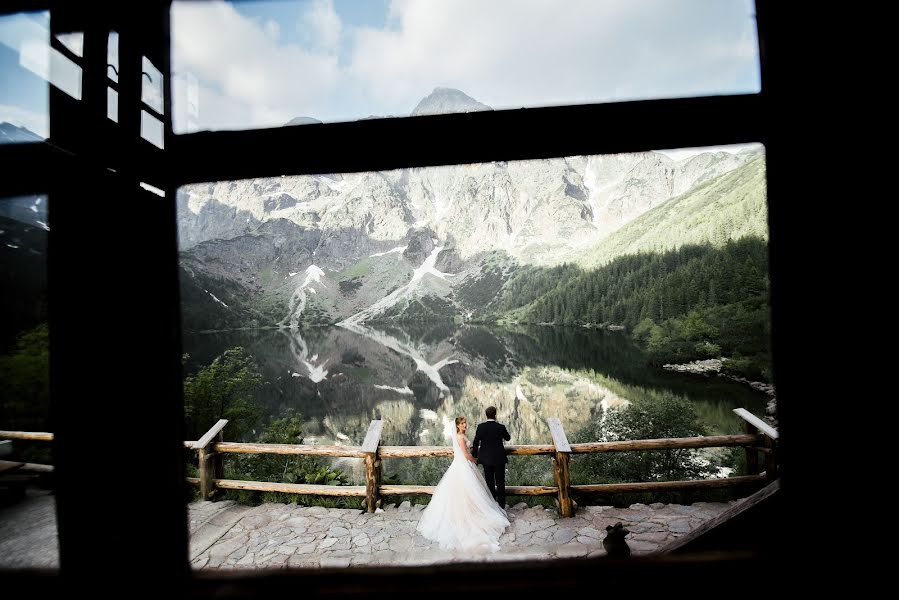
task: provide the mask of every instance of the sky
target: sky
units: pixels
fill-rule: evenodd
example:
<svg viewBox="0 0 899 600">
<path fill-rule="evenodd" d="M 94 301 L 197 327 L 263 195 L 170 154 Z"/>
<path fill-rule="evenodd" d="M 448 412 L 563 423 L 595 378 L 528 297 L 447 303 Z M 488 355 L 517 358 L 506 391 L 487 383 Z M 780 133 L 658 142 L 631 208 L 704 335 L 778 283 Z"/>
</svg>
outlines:
<svg viewBox="0 0 899 600">
<path fill-rule="evenodd" d="M 419 101 L 439 86 L 456 88 L 494 109 L 754 92 L 760 88 L 753 0 L 332 0 L 227 3 L 216 0 L 204 2 L 174 2 L 172 12 L 174 125 L 176 133 L 208 129 L 233 129 L 280 126 L 296 116 L 307 116 L 328 122 L 376 116 L 407 116 Z M 46 84 L 41 105 L 40 79 L 19 65 L 14 36 L 3 30 L 10 17 L 0 19 L 0 73 L 5 83 L 0 94 L 0 119 L 19 124 L 35 123 L 46 110 Z"/>
</svg>

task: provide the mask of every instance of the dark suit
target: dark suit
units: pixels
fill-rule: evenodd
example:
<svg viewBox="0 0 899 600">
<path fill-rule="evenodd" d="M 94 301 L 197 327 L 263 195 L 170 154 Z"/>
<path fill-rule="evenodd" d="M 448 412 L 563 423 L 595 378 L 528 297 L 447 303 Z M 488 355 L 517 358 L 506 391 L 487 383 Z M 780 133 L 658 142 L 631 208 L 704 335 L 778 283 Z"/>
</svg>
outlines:
<svg viewBox="0 0 899 600">
<path fill-rule="evenodd" d="M 511 437 L 505 426 L 493 420 L 489 420 L 478 425 L 472 447 L 471 453 L 484 468 L 485 480 L 490 491 L 501 507 L 505 507 L 505 465 L 508 461 L 502 440 L 509 441 Z"/>
</svg>

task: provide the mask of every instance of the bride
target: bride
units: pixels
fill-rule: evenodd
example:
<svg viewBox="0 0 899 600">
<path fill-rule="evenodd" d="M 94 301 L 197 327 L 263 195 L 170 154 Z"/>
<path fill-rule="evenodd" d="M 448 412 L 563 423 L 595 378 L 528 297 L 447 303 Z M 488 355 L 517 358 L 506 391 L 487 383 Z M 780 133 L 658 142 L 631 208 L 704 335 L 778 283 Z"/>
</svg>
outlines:
<svg viewBox="0 0 899 600">
<path fill-rule="evenodd" d="M 467 423 L 465 417 L 456 417 L 456 432 L 453 438 L 453 461 L 436 487 L 432 499 L 423 511 L 417 529 L 425 538 L 438 542 L 442 549 L 460 549 L 476 551 L 495 551 L 499 549 L 498 539 L 510 523 L 504 510 L 500 508 L 490 492 L 483 476 L 476 466 L 476 461 L 469 451 L 466 437 Z"/>
</svg>

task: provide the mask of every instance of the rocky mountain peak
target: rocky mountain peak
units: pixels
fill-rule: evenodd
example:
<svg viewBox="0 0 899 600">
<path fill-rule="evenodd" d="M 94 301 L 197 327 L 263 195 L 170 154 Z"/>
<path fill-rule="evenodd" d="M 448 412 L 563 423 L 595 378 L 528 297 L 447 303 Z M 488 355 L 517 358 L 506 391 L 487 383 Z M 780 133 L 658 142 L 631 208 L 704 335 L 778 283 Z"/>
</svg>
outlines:
<svg viewBox="0 0 899 600">
<path fill-rule="evenodd" d="M 489 106 L 481 103 L 459 90 L 445 87 L 436 87 L 433 92 L 420 101 L 411 114 L 413 116 L 439 114 L 471 112 L 494 110 Z"/>
</svg>

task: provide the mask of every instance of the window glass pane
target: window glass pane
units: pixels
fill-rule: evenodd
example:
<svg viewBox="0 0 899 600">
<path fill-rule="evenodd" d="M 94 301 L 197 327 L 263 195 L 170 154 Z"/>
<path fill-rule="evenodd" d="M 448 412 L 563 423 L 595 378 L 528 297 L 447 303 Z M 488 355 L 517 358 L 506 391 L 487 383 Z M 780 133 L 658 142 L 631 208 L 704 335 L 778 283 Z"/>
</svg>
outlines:
<svg viewBox="0 0 899 600">
<path fill-rule="evenodd" d="M 551 444 L 547 419 L 558 417 L 571 443 L 741 433 L 743 424 L 731 409 L 742 407 L 763 418 L 770 399 L 766 175 L 764 147 L 754 144 L 736 147 L 676 149 L 653 152 L 216 182 L 184 186 L 177 191 L 187 436 L 195 440 L 221 418 L 231 419 L 223 433 L 227 441 L 360 446 L 373 419 L 383 420 L 382 445 L 448 446 L 457 415 L 475 425 L 485 419 L 485 407 L 495 405 L 515 444 Z M 271 502 L 265 515 L 310 527 L 322 518 L 290 503 L 359 509 L 362 497 L 290 493 L 290 484 L 328 482 L 363 487 L 366 471 L 358 458 L 226 455 L 224 479 L 287 484 L 286 492 L 226 491 L 224 497 L 247 503 Z M 289 555 L 288 566 L 321 565 L 348 557 L 354 562 L 444 560 L 430 542 L 396 554 L 375 528 L 365 534 L 372 551 L 357 559 L 352 540 L 377 524 L 367 516 L 303 542 L 306 532 L 227 539 L 191 556 L 194 566 L 262 565 L 256 554 L 271 539 Z M 573 483 L 703 480 L 746 474 L 742 451 L 716 448 L 680 452 L 673 462 L 634 453 L 608 465 L 596 455 L 572 458 Z M 446 457 L 383 459 L 382 485 L 436 485 L 450 463 Z M 507 485 L 554 485 L 549 457 L 512 456 L 507 468 Z M 400 513 L 393 501 L 427 502 L 427 494 L 385 498 L 385 521 Z M 511 507 L 522 501 L 550 508 L 545 518 L 556 519 L 552 497 L 507 497 Z M 729 487 L 688 501 L 737 498 Z M 640 553 L 658 547 L 672 530 L 638 544 Z M 208 503 L 190 504 L 196 526 L 204 522 Z M 571 540 L 564 531 L 540 543 L 556 549 Z M 618 504 L 628 497 L 577 500 L 582 504 Z M 685 503 L 686 496 L 667 495 L 657 501 Z M 501 553 L 514 553 L 517 542 L 501 542 Z M 601 552 L 601 539 L 578 542 Z M 231 390 L 224 404 L 213 390 Z M 195 451 L 187 457 L 197 475 Z"/>
<path fill-rule="evenodd" d="M 0 143 L 17 143 L 45 140 L 49 134 L 49 95 L 47 65 L 49 61 L 49 13 L 32 13 L 0 16 L 0 78 L 4 82 L 0 87 Z M 41 56 L 43 65 L 40 69 L 36 67 L 35 53 Z"/>
<path fill-rule="evenodd" d="M 113 82 L 118 82 L 118 72 L 119 68 L 118 53 L 118 32 L 110 32 L 108 37 L 107 48 L 107 75 Z"/>
<path fill-rule="evenodd" d="M 118 92 L 108 87 L 107 90 L 107 117 L 114 122 L 118 122 Z"/>
<path fill-rule="evenodd" d="M 142 109 L 141 114 L 141 136 L 159 148 L 163 148 L 164 142 L 163 123 Z"/>
<path fill-rule="evenodd" d="M 0 274 L 2 289 L 0 298 L 0 392 L 0 496 L 0 569 L 53 568 L 59 565 L 55 505 L 53 494 L 51 442 L 46 439 L 23 439 L 24 435 L 50 434 L 48 305 L 47 288 L 48 209 L 46 195 L 0 198 Z"/>
<path fill-rule="evenodd" d="M 614 1 L 576 0 L 562 3 L 537 0 L 419 0 L 358 2 L 350 0 L 314 0 L 306 2 L 174 2 L 172 9 L 172 37 L 174 124 L 176 134 L 203 129 L 240 129 L 382 117 L 646 99 L 757 92 L 761 87 L 753 0 Z"/>
<path fill-rule="evenodd" d="M 161 73 L 146 57 L 142 57 L 143 82 L 142 83 L 142 101 L 150 107 L 160 113 L 163 113 L 162 91 L 163 89 L 163 77 Z"/>
<path fill-rule="evenodd" d="M 79 57 L 83 56 L 83 48 L 84 36 L 83 32 L 70 32 L 72 33 L 60 34 L 56 36 L 61 43 Z"/>
</svg>

